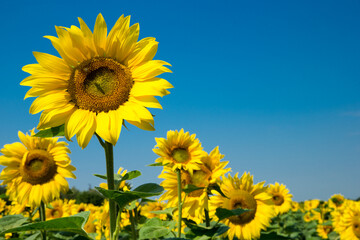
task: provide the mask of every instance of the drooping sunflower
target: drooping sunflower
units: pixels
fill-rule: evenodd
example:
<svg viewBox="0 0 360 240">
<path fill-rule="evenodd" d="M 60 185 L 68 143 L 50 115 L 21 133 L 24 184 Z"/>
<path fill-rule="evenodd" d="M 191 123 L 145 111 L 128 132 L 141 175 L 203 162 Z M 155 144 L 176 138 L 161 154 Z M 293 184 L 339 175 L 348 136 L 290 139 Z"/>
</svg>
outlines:
<svg viewBox="0 0 360 240">
<path fill-rule="evenodd" d="M 167 138 L 155 138 L 157 144 L 153 150 L 156 154 L 160 156 L 156 161 L 161 163 L 165 166 L 170 167 L 174 171 L 177 169 L 182 169 L 188 171 L 192 174 L 193 170 L 199 170 L 202 163 L 201 160 L 202 157 L 206 156 L 206 152 L 204 152 L 200 142 L 197 138 L 195 134 L 190 135 L 190 132 L 185 132 L 182 128 L 180 131 L 176 130 L 175 131 L 171 130 L 167 132 Z"/>
<path fill-rule="evenodd" d="M 39 206 L 41 202 L 48 203 L 60 196 L 60 192 L 67 193 L 69 186 L 65 178 L 76 178 L 72 171 L 77 169 L 70 164 L 71 162 L 68 154 L 70 151 L 67 147 L 67 143 L 63 142 L 58 142 L 58 138 L 41 138 L 33 136 L 35 131 L 31 131 L 31 135 L 27 134 L 26 135 L 19 131 L 18 135 L 21 142 L 16 142 L 11 144 L 7 144 L 0 151 L 3 155 L 0 158 L 0 164 L 5 166 L 0 175 L 1 185 L 7 185 L 7 193 L 11 199 L 23 205 L 29 204 L 32 208 Z"/>
<path fill-rule="evenodd" d="M 291 208 L 292 195 L 289 192 L 285 185 L 281 184 L 280 184 L 276 182 L 275 184 L 270 184 L 268 190 L 269 193 L 272 197 L 272 199 L 274 203 L 276 214 L 282 214 L 288 212 Z"/>
<path fill-rule="evenodd" d="M 158 42 L 154 38 L 150 37 L 138 41 L 139 33 L 139 24 L 130 25 L 130 16 L 121 16 L 107 35 L 107 26 L 103 17 L 100 13 L 96 20 L 93 33 L 88 27 L 83 20 L 79 18 L 80 28 L 73 26 L 69 28 L 56 26 L 57 36 L 44 36 L 51 41 L 61 58 L 45 53 L 33 52 L 38 63 L 24 66 L 22 70 L 32 75 L 22 80 L 21 85 L 33 87 L 26 93 L 25 98 L 36 97 L 30 108 L 30 113 L 35 114 L 42 111 L 37 129 L 45 129 L 65 125 L 65 136 L 69 140 L 76 134 L 78 143 L 82 148 L 86 147 L 95 132 L 103 139 L 115 145 L 118 139 L 124 121 L 146 130 L 154 130 L 154 118 L 147 108 L 162 108 L 155 96 L 164 96 L 170 93 L 166 89 L 172 88 L 171 84 L 165 80 L 156 76 L 166 72 L 172 72 L 164 65 L 171 65 L 166 62 L 153 59 L 157 51 Z"/>
<path fill-rule="evenodd" d="M 213 211 L 219 207 L 231 210 L 239 208 L 249 209 L 250 211 L 223 220 L 226 225 L 231 228 L 225 233 L 228 237 L 231 240 L 235 237 L 242 240 L 258 239 L 260 236 L 260 232 L 270 225 L 271 218 L 275 216 L 274 205 L 271 195 L 267 191 L 267 187 L 264 186 L 264 181 L 253 185 L 253 176 L 245 172 L 240 179 L 237 172 L 233 178 L 229 173 L 228 177 L 224 177 L 220 186 L 221 190 L 225 195 L 227 197 L 224 197 L 215 192 L 216 195 L 210 199 L 210 205 Z"/>
</svg>

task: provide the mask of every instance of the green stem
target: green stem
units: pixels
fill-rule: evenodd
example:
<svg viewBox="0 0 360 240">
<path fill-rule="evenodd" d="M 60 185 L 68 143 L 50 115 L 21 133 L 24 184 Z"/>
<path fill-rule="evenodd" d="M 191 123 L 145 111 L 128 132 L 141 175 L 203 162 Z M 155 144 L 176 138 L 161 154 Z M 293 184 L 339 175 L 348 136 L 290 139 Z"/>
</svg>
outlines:
<svg viewBox="0 0 360 240">
<path fill-rule="evenodd" d="M 131 223 L 131 227 L 132 235 L 133 240 L 136 240 L 137 239 L 136 232 L 136 224 L 135 219 L 133 214 L 133 210 L 129 210 L 130 219 Z"/>
<path fill-rule="evenodd" d="M 210 221 L 209 212 L 206 208 L 205 210 L 204 208 L 205 216 L 206 227 L 209 227 L 210 225 Z"/>
<path fill-rule="evenodd" d="M 104 146 L 106 158 L 106 166 L 107 178 L 108 190 L 115 190 L 114 177 L 114 164 L 113 149 L 113 145 L 110 143 L 106 141 Z M 115 231 L 116 225 L 116 208 L 115 201 L 111 199 L 109 199 L 109 205 L 110 225 L 110 240 L 111 240 L 112 237 Z"/>
<path fill-rule="evenodd" d="M 182 212 L 182 206 L 181 195 L 182 191 L 181 180 L 181 169 L 177 169 L 176 171 L 177 175 L 178 193 L 178 211 L 179 215 L 178 220 L 178 238 L 182 237 L 181 236 L 181 232 Z"/>
<path fill-rule="evenodd" d="M 121 215 L 121 211 L 119 211 L 117 217 L 116 224 L 116 228 L 115 230 L 113 239 L 115 240 L 119 238 L 118 237 L 120 232 L 120 227 Z"/>
<path fill-rule="evenodd" d="M 40 219 L 42 222 L 46 221 L 46 217 L 45 204 L 42 202 L 41 201 L 39 208 Z M 42 238 L 42 240 L 46 240 L 46 230 L 42 230 L 41 232 Z"/>
</svg>

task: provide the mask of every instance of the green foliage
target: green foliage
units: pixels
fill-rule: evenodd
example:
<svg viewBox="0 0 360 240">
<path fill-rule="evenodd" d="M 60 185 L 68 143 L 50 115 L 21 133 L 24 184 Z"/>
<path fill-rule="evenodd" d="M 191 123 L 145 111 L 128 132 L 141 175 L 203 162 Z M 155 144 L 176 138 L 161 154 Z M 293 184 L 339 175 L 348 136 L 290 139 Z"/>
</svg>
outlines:
<svg viewBox="0 0 360 240">
<path fill-rule="evenodd" d="M 50 137 L 65 136 L 64 125 L 65 124 L 56 127 L 53 127 L 48 129 L 42 130 L 35 134 L 36 137 L 41 137 L 46 138 Z"/>
<path fill-rule="evenodd" d="M 2 226 L 0 235 L 7 233 L 12 233 L 30 231 L 41 231 L 39 230 L 54 231 L 69 232 L 77 234 L 85 237 L 90 239 L 87 234 L 83 229 L 84 226 L 89 216 L 89 212 L 81 212 L 81 213 L 68 217 L 54 219 L 42 222 L 28 223 L 24 223 L 28 220 L 20 215 L 14 215 L 6 217 L 0 218 L 0 226 Z"/>
<path fill-rule="evenodd" d="M 196 240 L 205 239 L 212 239 L 223 234 L 224 233 L 229 229 L 229 227 L 223 224 L 216 222 L 218 223 L 212 222 L 211 221 L 210 226 L 207 227 L 203 224 L 197 224 L 193 221 L 188 219 L 183 219 L 183 221 L 189 229 L 189 230 L 191 230 L 186 233 L 186 237 L 190 239 L 198 239 Z"/>
<path fill-rule="evenodd" d="M 174 235 L 171 235 L 172 229 L 176 226 L 176 222 L 174 221 L 162 221 L 158 218 L 151 218 L 153 219 L 148 219 L 140 228 L 139 235 L 139 239 L 158 239 L 166 237 L 170 237 Z"/>
<path fill-rule="evenodd" d="M 119 208 L 122 209 L 128 204 L 133 201 L 138 199 L 150 197 L 157 196 L 162 194 L 164 190 L 160 185 L 153 183 L 148 183 L 140 186 L 136 188 L 132 191 L 124 191 L 108 190 L 98 187 L 95 188 L 105 197 L 113 200 L 118 203 Z"/>
<path fill-rule="evenodd" d="M 77 204 L 82 203 L 90 204 L 88 203 L 90 203 L 96 206 L 101 206 L 104 200 L 104 198 L 97 190 L 89 188 L 87 191 L 80 191 L 74 187 L 72 188 L 71 188 L 69 192 L 65 194 L 61 194 L 61 198 L 64 199 L 75 199 Z"/>
<path fill-rule="evenodd" d="M 219 219 L 219 221 L 224 220 L 222 219 L 228 218 L 232 216 L 240 215 L 241 214 L 252 210 L 245 209 L 239 208 L 231 210 L 230 210 L 223 208 L 217 208 L 215 213 L 216 215 Z"/>
</svg>

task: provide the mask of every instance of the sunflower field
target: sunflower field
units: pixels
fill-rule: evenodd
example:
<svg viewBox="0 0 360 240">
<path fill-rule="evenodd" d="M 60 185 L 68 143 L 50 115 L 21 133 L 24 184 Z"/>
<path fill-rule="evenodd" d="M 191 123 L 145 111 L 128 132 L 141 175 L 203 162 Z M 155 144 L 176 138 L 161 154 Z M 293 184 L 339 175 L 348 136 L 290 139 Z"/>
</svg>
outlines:
<svg viewBox="0 0 360 240">
<path fill-rule="evenodd" d="M 160 176 L 161 184 L 147 183 L 133 187 L 130 180 L 141 176 L 140 170 L 128 171 L 114 164 L 113 147 L 118 141 L 122 128 L 128 123 L 144 130 L 154 130 L 154 118 L 148 108 L 162 108 L 156 97 L 165 97 L 173 86 L 159 75 L 171 72 L 169 63 L 161 60 L 153 60 L 157 51 L 158 43 L 155 38 L 149 37 L 139 40 L 139 24 L 130 25 L 130 17 L 121 16 L 109 32 L 103 16 L 98 14 L 93 32 L 80 17 L 78 27 L 56 27 L 57 37 L 47 36 L 61 57 L 57 57 L 46 53 L 33 52 L 38 63 L 25 65 L 22 70 L 31 74 L 19 84 L 30 87 L 24 98 L 35 97 L 30 109 L 31 114 L 41 113 L 37 128 L 26 133 L 18 132 L 19 142 L 7 144 L 1 149 L 0 163 L 4 168 L 0 175 L 1 184 L 6 187 L 6 192 L 0 197 L 0 239 L 53 239 L 60 240 L 111 239 L 194 239 L 198 240 L 217 239 L 265 240 L 298 239 L 328 239 L 355 240 L 360 239 L 360 202 L 345 198 L 340 194 L 335 194 L 326 201 L 316 199 L 300 202 L 293 201 L 289 190 L 284 183 L 254 182 L 253 175 L 243 169 L 229 169 L 218 147 L 207 153 L 196 135 L 183 130 L 169 130 L 166 137 L 155 138 L 154 152 L 158 157 L 148 168 L 162 168 Z M 76 178 L 69 154 L 68 143 L 62 140 L 63 135 L 69 142 L 76 135 L 78 146 L 85 148 L 93 136 L 97 138 L 106 158 L 106 175 L 95 175 L 105 181 L 96 189 L 104 199 L 101 206 L 60 198 L 61 194 L 66 194 L 70 188 L 66 178 Z"/>
</svg>

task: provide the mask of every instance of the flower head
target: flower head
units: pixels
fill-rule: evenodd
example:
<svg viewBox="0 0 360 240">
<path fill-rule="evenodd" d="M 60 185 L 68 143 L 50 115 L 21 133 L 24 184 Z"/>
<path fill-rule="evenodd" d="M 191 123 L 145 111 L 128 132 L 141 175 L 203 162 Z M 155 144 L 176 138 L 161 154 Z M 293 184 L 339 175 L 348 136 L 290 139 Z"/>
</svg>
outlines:
<svg viewBox="0 0 360 240">
<path fill-rule="evenodd" d="M 38 63 L 24 66 L 23 70 L 31 75 L 22 81 L 21 85 L 33 87 L 27 92 L 25 98 L 36 97 L 30 108 L 30 113 L 35 114 L 42 111 L 38 129 L 45 129 L 65 124 L 65 136 L 69 140 L 76 134 L 78 143 L 82 148 L 86 147 L 95 132 L 103 139 L 115 145 L 118 139 L 124 121 L 146 130 L 154 130 L 154 118 L 147 108 L 162 108 L 155 96 L 164 96 L 170 93 L 166 89 L 172 88 L 171 84 L 165 80 L 156 76 L 166 72 L 171 72 L 165 65 L 171 65 L 163 61 L 153 59 L 156 53 L 158 44 L 152 36 L 138 41 L 139 33 L 139 24 L 130 26 L 130 16 L 121 16 L 108 34 L 104 17 L 100 13 L 97 17 L 93 33 L 88 27 L 83 20 L 79 18 L 80 28 L 73 26 L 69 28 L 63 27 L 56 27 L 58 37 L 46 36 L 51 42 L 62 58 L 45 53 L 33 52 Z"/>
<path fill-rule="evenodd" d="M 240 179 L 236 173 L 233 178 L 229 173 L 228 177 L 224 177 L 220 186 L 221 190 L 225 195 L 226 197 L 219 195 L 213 196 L 210 200 L 211 206 L 213 210 L 219 207 L 231 210 L 239 208 L 248 209 L 250 210 L 239 215 L 228 218 L 224 220 L 224 223 L 230 227 L 226 234 L 230 240 L 234 239 L 235 236 L 239 239 L 244 240 L 256 239 L 260 237 L 260 231 L 265 229 L 270 223 L 271 218 L 275 215 L 274 206 L 271 195 L 267 192 L 267 188 L 264 186 L 264 182 L 253 185 L 253 176 L 245 172 Z"/>
<path fill-rule="evenodd" d="M 272 199 L 274 203 L 276 214 L 282 214 L 288 212 L 291 208 L 292 195 L 289 192 L 285 185 L 281 184 L 280 184 L 276 182 L 275 184 L 270 184 L 268 190 L 269 193 L 272 197 Z"/>
<path fill-rule="evenodd" d="M 183 169 L 189 171 L 191 175 L 194 170 L 199 170 L 202 163 L 201 160 L 207 154 L 202 149 L 200 141 L 197 139 L 195 134 L 190 135 L 190 132 L 185 132 L 182 128 L 180 131 L 174 130 L 176 131 L 171 130 L 167 132 L 167 138 L 155 138 L 157 144 L 153 150 L 156 154 L 160 156 L 156 161 L 161 163 L 166 166 L 171 168 L 173 171 L 177 169 Z"/>
<path fill-rule="evenodd" d="M 71 164 L 69 156 L 67 154 L 71 152 L 67 147 L 67 143 L 63 142 L 58 142 L 58 138 L 41 138 L 33 136 L 34 132 L 31 130 L 31 135 L 25 134 L 19 131 L 18 135 L 21 141 L 6 145 L 0 151 L 3 155 L 0 158 L 0 164 L 5 166 L 0 175 L 0 180 L 3 180 L 2 185 L 7 185 L 7 193 L 12 201 L 14 200 L 23 205 L 28 204 L 32 207 L 39 206 L 41 202 L 48 203 L 60 196 L 60 192 L 65 193 L 68 189 L 68 183 L 64 178 L 76 178 L 72 171 L 76 170 Z"/>
</svg>

